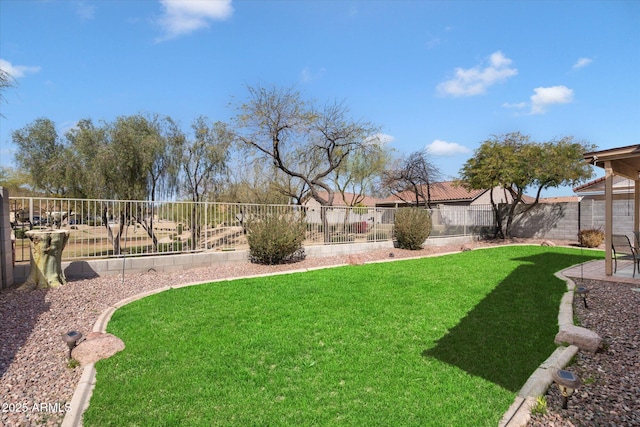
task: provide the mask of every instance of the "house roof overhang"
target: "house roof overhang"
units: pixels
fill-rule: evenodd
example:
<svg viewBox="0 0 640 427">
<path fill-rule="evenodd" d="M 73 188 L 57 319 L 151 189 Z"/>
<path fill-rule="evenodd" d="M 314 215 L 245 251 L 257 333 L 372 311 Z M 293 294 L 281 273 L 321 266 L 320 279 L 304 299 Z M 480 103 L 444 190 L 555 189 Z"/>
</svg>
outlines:
<svg viewBox="0 0 640 427">
<path fill-rule="evenodd" d="M 603 168 L 607 168 L 607 163 L 609 163 L 613 173 L 617 175 L 623 176 L 634 181 L 639 179 L 640 163 L 640 145 L 633 145 L 629 146 L 611 149 L 586 153 L 582 157 L 595 166 Z"/>
<path fill-rule="evenodd" d="M 636 191 L 634 191 L 634 208 L 633 231 L 640 232 L 640 192 L 638 189 L 640 185 L 640 144 L 623 147 L 586 153 L 582 157 L 593 165 L 605 169 L 605 274 L 609 276 L 613 274 L 613 259 L 612 242 L 614 215 L 613 214 L 613 179 L 616 175 L 625 177 L 633 181 Z"/>
</svg>

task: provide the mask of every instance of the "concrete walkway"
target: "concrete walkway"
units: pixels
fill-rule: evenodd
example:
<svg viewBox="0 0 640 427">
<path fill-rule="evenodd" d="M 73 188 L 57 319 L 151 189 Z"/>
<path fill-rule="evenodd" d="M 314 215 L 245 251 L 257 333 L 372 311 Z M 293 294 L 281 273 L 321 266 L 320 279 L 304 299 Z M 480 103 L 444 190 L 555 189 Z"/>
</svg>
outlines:
<svg viewBox="0 0 640 427">
<path fill-rule="evenodd" d="M 616 273 L 610 276 L 605 275 L 605 260 L 596 260 L 572 267 L 562 272 L 564 276 L 575 279 L 583 279 L 610 282 L 634 284 L 640 286 L 640 272 L 636 271 L 634 278 L 633 275 L 633 265 L 632 261 L 619 261 Z"/>
</svg>

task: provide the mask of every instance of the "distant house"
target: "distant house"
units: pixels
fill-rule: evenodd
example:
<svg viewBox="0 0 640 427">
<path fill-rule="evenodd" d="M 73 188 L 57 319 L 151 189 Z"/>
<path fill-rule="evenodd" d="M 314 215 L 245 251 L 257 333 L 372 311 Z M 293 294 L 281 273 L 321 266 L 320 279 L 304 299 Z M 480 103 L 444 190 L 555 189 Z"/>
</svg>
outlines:
<svg viewBox="0 0 640 427">
<path fill-rule="evenodd" d="M 468 190 L 454 181 L 444 181 L 430 184 L 430 204 L 434 207 L 441 205 L 448 206 L 465 206 L 490 205 L 491 201 L 490 190 L 486 189 L 476 190 Z M 376 203 L 378 207 L 391 207 L 416 206 L 415 193 L 409 191 L 405 191 L 397 195 L 393 195 Z M 509 192 L 500 187 L 495 187 L 493 191 L 493 199 L 496 204 L 511 202 L 512 198 Z M 418 200 L 418 206 L 425 206 L 426 203 L 423 197 Z M 427 193 L 425 188 L 423 194 Z"/>
<path fill-rule="evenodd" d="M 605 200 L 605 177 L 601 177 L 574 188 L 573 191 L 584 200 Z M 613 175 L 613 196 L 614 200 L 633 200 L 634 192 L 634 181 L 618 175 Z"/>
<path fill-rule="evenodd" d="M 541 198 L 539 199 L 539 203 L 544 204 L 567 203 L 576 203 L 580 201 L 580 197 L 578 196 L 557 196 L 559 197 L 555 197 Z M 532 202 L 535 199 L 531 198 Z"/>
<path fill-rule="evenodd" d="M 343 199 L 342 193 L 336 192 L 334 196 L 333 206 L 339 207 L 360 205 L 358 206 L 374 207 L 382 199 L 367 196 L 363 196 L 352 193 L 345 192 Z M 316 206 L 320 206 L 320 203 L 316 200 L 309 196 L 303 203 L 303 205 L 309 207 Z M 326 200 L 329 197 L 327 192 L 321 191 L 319 194 L 321 198 Z"/>
<path fill-rule="evenodd" d="M 383 215 L 382 209 L 376 209 L 376 205 L 380 199 L 367 196 L 363 197 L 352 193 L 344 193 L 344 199 L 341 193 L 337 192 L 334 194 L 333 206 L 326 208 L 326 216 L 328 224 L 335 224 L 361 222 L 366 222 L 369 224 L 385 222 Z M 307 207 L 307 221 L 321 223 L 321 214 L 320 216 L 321 204 L 310 196 L 303 202 L 303 206 Z M 320 197 L 326 200 L 328 197 L 328 192 L 319 192 Z M 344 208 L 354 206 L 355 205 L 363 208 L 362 209 L 350 210 Z"/>
</svg>

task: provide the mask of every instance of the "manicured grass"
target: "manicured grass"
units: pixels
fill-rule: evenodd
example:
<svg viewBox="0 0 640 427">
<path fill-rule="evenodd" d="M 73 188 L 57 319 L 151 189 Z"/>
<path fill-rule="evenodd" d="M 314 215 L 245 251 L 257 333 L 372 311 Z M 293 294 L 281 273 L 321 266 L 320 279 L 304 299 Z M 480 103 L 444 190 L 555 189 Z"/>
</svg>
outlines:
<svg viewBox="0 0 640 427">
<path fill-rule="evenodd" d="M 338 425 L 495 426 L 527 378 L 553 351 L 559 301 L 567 285 L 553 275 L 557 270 L 603 255 L 599 252 L 532 246 L 515 246 L 472 251 L 441 257 L 329 269 L 310 272 L 208 284 L 168 291 L 134 302 L 116 311 L 107 330 L 125 340 L 126 350 L 97 363 L 97 384 L 84 419 L 85 426 L 91 426 Z"/>
</svg>

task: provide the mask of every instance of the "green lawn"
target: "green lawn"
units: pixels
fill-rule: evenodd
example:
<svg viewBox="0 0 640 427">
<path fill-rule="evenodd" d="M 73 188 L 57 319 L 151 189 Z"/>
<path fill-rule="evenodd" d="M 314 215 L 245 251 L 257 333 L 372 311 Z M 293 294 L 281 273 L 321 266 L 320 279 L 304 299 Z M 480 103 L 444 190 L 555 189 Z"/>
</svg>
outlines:
<svg viewBox="0 0 640 427">
<path fill-rule="evenodd" d="M 300 273 L 209 284 L 163 292 L 129 304 L 115 312 L 107 330 L 125 340 L 126 350 L 97 363 L 97 383 L 84 420 L 84 426 L 222 426 L 337 425 L 495 426 L 531 373 L 553 352 L 559 302 L 567 286 L 553 274 L 560 269 L 603 255 L 599 252 L 532 246 L 513 246 L 466 252 L 434 258 L 344 267 Z"/>
</svg>

